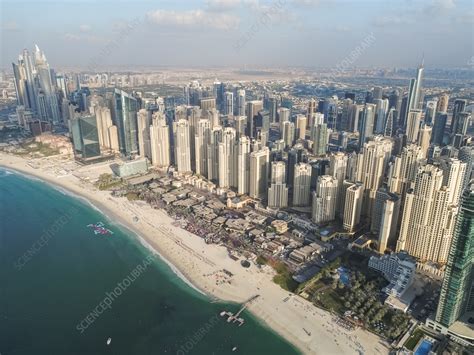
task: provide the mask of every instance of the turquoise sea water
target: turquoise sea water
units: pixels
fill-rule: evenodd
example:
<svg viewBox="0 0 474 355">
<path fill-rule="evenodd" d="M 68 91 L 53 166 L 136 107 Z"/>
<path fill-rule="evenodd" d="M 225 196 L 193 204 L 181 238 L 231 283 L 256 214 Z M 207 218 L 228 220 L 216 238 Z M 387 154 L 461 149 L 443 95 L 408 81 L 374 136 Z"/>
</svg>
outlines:
<svg viewBox="0 0 474 355">
<path fill-rule="evenodd" d="M 210 303 L 208 298 L 194 290 L 173 273 L 166 263 L 156 257 L 148 264 L 150 252 L 129 232 L 120 228 L 85 202 L 59 191 L 44 183 L 0 169 L 0 355 L 43 354 L 230 354 L 297 354 L 296 349 L 267 328 L 261 325 L 247 312 L 242 313 L 247 323 L 241 327 L 226 323 L 217 315 L 224 309 L 235 311 L 240 307 L 232 304 Z M 103 221 L 115 233 L 111 236 L 96 236 L 87 224 Z M 106 340 L 112 338 L 111 344 L 107 347 Z M 234 346 L 239 348 L 232 352 Z"/>
</svg>

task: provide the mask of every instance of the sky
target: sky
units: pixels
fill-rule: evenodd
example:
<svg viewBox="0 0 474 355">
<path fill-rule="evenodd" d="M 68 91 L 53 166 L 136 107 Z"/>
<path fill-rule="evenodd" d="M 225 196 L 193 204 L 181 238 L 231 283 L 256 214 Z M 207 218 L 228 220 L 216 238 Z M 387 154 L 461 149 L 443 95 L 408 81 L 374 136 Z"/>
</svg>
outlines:
<svg viewBox="0 0 474 355">
<path fill-rule="evenodd" d="M 426 67 L 458 67 L 474 64 L 474 1 L 467 0 L 193 0 L 158 1 L 154 0 L 58 0 L 54 1 L 36 0 L 0 0 L 0 67 L 8 69 L 25 47 L 32 51 L 35 43 L 44 51 L 52 68 L 77 67 L 92 69 L 118 65 L 132 68 L 140 66 L 166 66 L 195 67 L 216 66 L 250 68 L 300 66 L 321 68 L 338 67 L 416 67 L 424 54 Z"/>
</svg>

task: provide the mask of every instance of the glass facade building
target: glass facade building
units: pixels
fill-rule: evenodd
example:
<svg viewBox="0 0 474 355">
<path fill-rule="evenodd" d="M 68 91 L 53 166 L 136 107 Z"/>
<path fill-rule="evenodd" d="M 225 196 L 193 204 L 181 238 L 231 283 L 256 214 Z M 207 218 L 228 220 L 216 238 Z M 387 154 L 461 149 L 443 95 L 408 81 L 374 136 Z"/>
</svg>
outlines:
<svg viewBox="0 0 474 355">
<path fill-rule="evenodd" d="M 77 155 L 84 159 L 100 156 L 100 150 L 97 126 L 96 117 L 94 116 L 82 116 L 71 120 L 71 129 L 73 141 L 74 150 Z"/>
<path fill-rule="evenodd" d="M 474 181 L 470 185 L 465 191 L 463 195 L 460 210 L 457 218 L 455 230 L 450 248 L 449 255 L 439 301 L 436 317 L 436 321 L 446 327 L 450 327 L 455 322 L 466 313 L 474 311 L 474 273 L 473 269 L 474 261 Z"/>
<path fill-rule="evenodd" d="M 138 102 L 134 97 L 119 89 L 115 89 L 114 96 L 115 125 L 118 127 L 119 145 L 121 153 L 127 156 L 138 154 L 138 126 L 137 122 Z"/>
</svg>

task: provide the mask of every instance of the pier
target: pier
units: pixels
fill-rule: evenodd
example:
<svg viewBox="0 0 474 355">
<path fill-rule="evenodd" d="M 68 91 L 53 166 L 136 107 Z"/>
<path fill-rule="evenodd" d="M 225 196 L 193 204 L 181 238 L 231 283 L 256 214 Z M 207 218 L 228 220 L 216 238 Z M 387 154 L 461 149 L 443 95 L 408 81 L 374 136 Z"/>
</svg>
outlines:
<svg viewBox="0 0 474 355">
<path fill-rule="evenodd" d="M 222 311 L 220 314 L 221 317 L 227 317 L 227 322 L 230 323 L 238 323 L 238 327 L 239 326 L 243 325 L 245 321 L 243 318 L 239 317 L 242 312 L 246 309 L 249 304 L 260 296 L 259 294 L 253 296 L 243 303 L 241 308 L 239 310 L 235 315 L 232 312 L 228 311 Z"/>
</svg>

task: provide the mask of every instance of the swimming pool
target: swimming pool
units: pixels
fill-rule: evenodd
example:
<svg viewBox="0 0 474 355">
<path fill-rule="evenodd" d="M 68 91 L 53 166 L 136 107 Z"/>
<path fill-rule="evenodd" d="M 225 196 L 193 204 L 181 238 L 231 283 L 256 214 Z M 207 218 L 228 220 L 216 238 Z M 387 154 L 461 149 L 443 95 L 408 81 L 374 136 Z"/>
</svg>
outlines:
<svg viewBox="0 0 474 355">
<path fill-rule="evenodd" d="M 414 355 L 428 355 L 433 345 L 431 342 L 425 339 L 424 339 L 418 347 L 415 352 Z"/>
<path fill-rule="evenodd" d="M 340 267 L 336 270 L 339 274 L 340 281 L 346 286 L 349 286 L 350 284 L 350 277 L 349 272 L 346 268 L 342 267 Z"/>
</svg>

